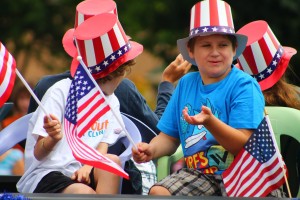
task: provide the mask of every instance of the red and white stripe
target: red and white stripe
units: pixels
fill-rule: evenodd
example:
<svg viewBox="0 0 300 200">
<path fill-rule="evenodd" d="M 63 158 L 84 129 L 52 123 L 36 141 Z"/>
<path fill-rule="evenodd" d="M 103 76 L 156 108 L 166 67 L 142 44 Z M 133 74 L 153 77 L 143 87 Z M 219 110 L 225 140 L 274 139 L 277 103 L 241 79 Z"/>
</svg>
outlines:
<svg viewBox="0 0 300 200">
<path fill-rule="evenodd" d="M 77 39 L 79 49 L 84 62 L 89 66 L 94 66 L 106 59 L 111 59 L 107 57 L 121 48 L 119 47 L 121 47 L 128 43 L 128 39 L 123 29 L 118 20 L 117 21 L 117 22 L 110 31 L 99 37 L 89 40 L 83 40 Z"/>
<path fill-rule="evenodd" d="M 84 134 L 85 134 L 88 129 L 93 125 L 93 123 L 106 113 L 106 112 L 110 110 L 110 108 L 105 101 L 105 100 L 101 95 L 97 88 L 93 88 L 89 93 L 79 100 L 78 105 L 79 105 L 78 110 L 77 117 L 77 121 L 79 125 L 77 128 L 77 133 L 79 138 L 80 137 Z"/>
<path fill-rule="evenodd" d="M 11 94 L 12 90 L 14 86 L 15 78 L 16 74 L 15 73 L 16 68 L 16 64 L 15 60 L 12 55 L 8 52 L 4 45 L 0 42 L 0 107 L 7 101 Z"/>
<path fill-rule="evenodd" d="M 284 181 L 284 175 L 282 172 L 281 164 L 277 156 L 275 154 L 268 162 L 261 165 L 258 161 L 245 151 L 238 160 L 239 161 L 232 170 L 229 176 L 228 176 L 223 180 L 225 184 L 226 188 L 227 195 L 230 197 L 259 197 L 264 196 L 270 193 L 273 189 L 275 185 L 282 185 Z"/>
<path fill-rule="evenodd" d="M 268 26 L 267 30 L 263 36 L 258 40 L 250 45 L 247 46 L 244 51 L 238 59 L 241 68 L 247 73 L 251 75 L 255 75 L 265 70 L 270 65 L 278 50 L 280 46 L 280 44 L 276 37 L 270 28 Z"/>
<path fill-rule="evenodd" d="M 192 7 L 191 12 L 190 26 L 190 30 L 192 30 L 196 28 L 200 28 L 206 26 L 225 26 L 230 27 L 234 29 L 233 20 L 232 18 L 230 5 L 225 2 L 226 1 L 216 0 L 205 0 L 207 1 L 203 1 L 199 2 Z"/>
<path fill-rule="evenodd" d="M 71 123 L 65 118 L 64 117 L 64 122 L 65 128 L 64 128 L 67 140 L 75 158 L 79 161 L 84 164 L 86 164 L 102 169 L 106 170 L 123 177 L 127 179 L 129 179 L 128 175 L 121 167 L 111 160 L 103 155 L 95 149 L 91 147 L 86 144 L 80 139 L 76 133 L 77 131 L 77 126 Z"/>
</svg>

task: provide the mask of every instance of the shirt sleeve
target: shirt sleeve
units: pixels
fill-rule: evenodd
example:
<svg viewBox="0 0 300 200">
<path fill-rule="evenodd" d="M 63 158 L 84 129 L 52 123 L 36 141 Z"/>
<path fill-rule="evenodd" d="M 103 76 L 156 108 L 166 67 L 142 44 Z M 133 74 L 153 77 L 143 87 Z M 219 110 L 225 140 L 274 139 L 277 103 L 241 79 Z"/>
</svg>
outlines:
<svg viewBox="0 0 300 200">
<path fill-rule="evenodd" d="M 157 105 L 155 111 L 154 111 L 158 118 L 161 118 L 162 115 L 165 110 L 166 107 L 171 97 L 174 90 L 174 87 L 172 83 L 165 81 L 163 82 L 161 82 L 158 87 L 157 101 Z"/>
<path fill-rule="evenodd" d="M 159 133 L 159 131 L 156 127 L 158 121 L 158 117 L 151 109 L 148 105 L 145 99 L 137 89 L 133 82 L 127 79 L 123 79 L 123 80 L 115 91 L 115 94 L 119 100 L 120 104 L 120 111 L 133 117 L 141 121 L 154 131 L 155 133 Z M 156 136 L 152 133 L 148 134 L 143 134 L 143 131 L 140 131 L 142 135 L 142 141 L 146 142 L 150 142 L 153 137 Z"/>
<path fill-rule="evenodd" d="M 178 115 L 181 115 L 177 112 L 179 111 L 178 106 L 179 106 L 178 99 L 180 96 L 180 90 L 182 82 L 183 82 L 181 78 L 174 92 L 170 98 L 170 99 L 162 116 L 157 125 L 158 128 L 164 133 L 170 136 L 177 138 L 179 138 L 179 126 Z"/>
</svg>

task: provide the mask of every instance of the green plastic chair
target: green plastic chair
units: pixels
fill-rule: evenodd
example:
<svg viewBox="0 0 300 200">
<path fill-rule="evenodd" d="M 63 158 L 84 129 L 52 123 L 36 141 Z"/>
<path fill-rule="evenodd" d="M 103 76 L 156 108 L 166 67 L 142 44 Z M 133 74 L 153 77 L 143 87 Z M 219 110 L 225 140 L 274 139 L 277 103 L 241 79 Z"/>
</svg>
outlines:
<svg viewBox="0 0 300 200">
<path fill-rule="evenodd" d="M 267 113 L 269 116 L 274 133 L 277 143 L 282 155 L 288 169 L 288 181 L 292 197 L 296 197 L 300 198 L 300 110 L 295 109 L 286 107 L 277 107 L 267 106 L 266 109 Z"/>
<path fill-rule="evenodd" d="M 172 164 L 176 162 L 183 157 L 183 152 L 181 146 L 181 144 L 177 149 L 175 153 L 170 156 L 164 156 L 158 159 L 157 162 L 157 180 L 159 181 L 164 178 L 168 175 L 170 174 L 170 169 Z"/>
<path fill-rule="evenodd" d="M 279 149 L 280 149 L 289 172 L 288 180 L 292 196 L 300 198 L 300 190 L 299 186 L 300 182 L 300 111 L 292 108 L 284 107 L 277 107 L 267 106 L 266 110 L 269 116 L 271 123 Z M 170 156 L 166 156 L 162 157 L 157 160 L 157 177 L 159 181 L 170 174 L 170 166 L 184 156 L 180 145 L 177 150 L 174 154 Z"/>
</svg>

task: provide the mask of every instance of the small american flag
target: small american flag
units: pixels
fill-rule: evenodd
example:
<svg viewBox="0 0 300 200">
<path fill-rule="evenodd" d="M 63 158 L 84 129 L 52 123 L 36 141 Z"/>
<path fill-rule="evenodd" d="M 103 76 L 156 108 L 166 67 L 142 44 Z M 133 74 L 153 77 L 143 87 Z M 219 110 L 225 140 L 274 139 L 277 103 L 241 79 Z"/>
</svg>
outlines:
<svg viewBox="0 0 300 200">
<path fill-rule="evenodd" d="M 284 170 L 285 166 L 280 153 L 278 153 L 276 141 L 273 141 L 271 125 L 270 125 L 266 115 L 259 126 L 254 132 L 228 169 L 222 174 L 225 188 L 228 196 L 231 197 L 263 197 L 267 195 L 272 191 L 280 187 L 285 182 L 284 175 Z"/>
<path fill-rule="evenodd" d="M 82 65 L 79 65 L 76 72 L 73 80 L 70 87 L 69 94 L 67 99 L 67 103 L 65 111 L 64 122 L 64 127 L 68 142 L 71 149 L 75 158 L 82 163 L 86 164 L 109 171 L 113 173 L 128 179 L 128 174 L 118 165 L 103 155 L 95 149 L 91 147 L 86 144 L 81 140 L 81 136 L 92 126 L 92 124 L 107 112 L 110 111 L 110 108 L 101 94 L 99 90 L 93 82 Z"/>
<path fill-rule="evenodd" d="M 1 108 L 6 101 L 7 101 L 10 96 L 11 93 L 14 86 L 15 78 L 16 74 L 15 72 L 16 68 L 16 64 L 15 60 L 12 55 L 8 52 L 4 45 L 0 42 L 0 106 Z"/>
</svg>

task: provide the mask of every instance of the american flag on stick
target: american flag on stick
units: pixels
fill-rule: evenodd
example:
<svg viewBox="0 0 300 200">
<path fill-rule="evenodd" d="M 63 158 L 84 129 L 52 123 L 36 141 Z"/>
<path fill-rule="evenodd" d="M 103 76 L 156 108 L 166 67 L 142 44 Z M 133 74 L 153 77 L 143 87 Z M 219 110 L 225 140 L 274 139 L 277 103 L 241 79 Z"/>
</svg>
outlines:
<svg viewBox="0 0 300 200">
<path fill-rule="evenodd" d="M 100 152 L 84 143 L 81 139 L 81 137 L 92 125 L 98 119 L 107 112 L 111 110 L 110 109 L 109 105 L 105 102 L 105 98 L 101 94 L 99 90 L 91 79 L 87 72 L 81 64 L 79 64 L 70 88 L 65 111 L 64 120 L 64 127 L 68 142 L 71 149 L 75 158 L 82 163 L 90 165 L 99 168 L 103 169 L 128 179 L 128 174 L 117 164 L 101 154 Z"/>
<path fill-rule="evenodd" d="M 285 170 L 286 168 L 278 149 L 276 142 L 272 134 L 274 134 L 267 114 L 263 119 L 258 128 L 252 134 L 248 141 L 227 170 L 222 175 L 225 188 L 228 196 L 231 197 L 265 197 L 272 191 L 284 184 L 285 180 Z"/>
<path fill-rule="evenodd" d="M 2 43 L 0 41 L 0 107 L 2 107 L 6 101 L 7 101 L 11 94 L 12 90 L 13 89 L 16 75 L 15 71 L 16 69 L 16 62 L 12 55 L 11 55 Z"/>
</svg>

